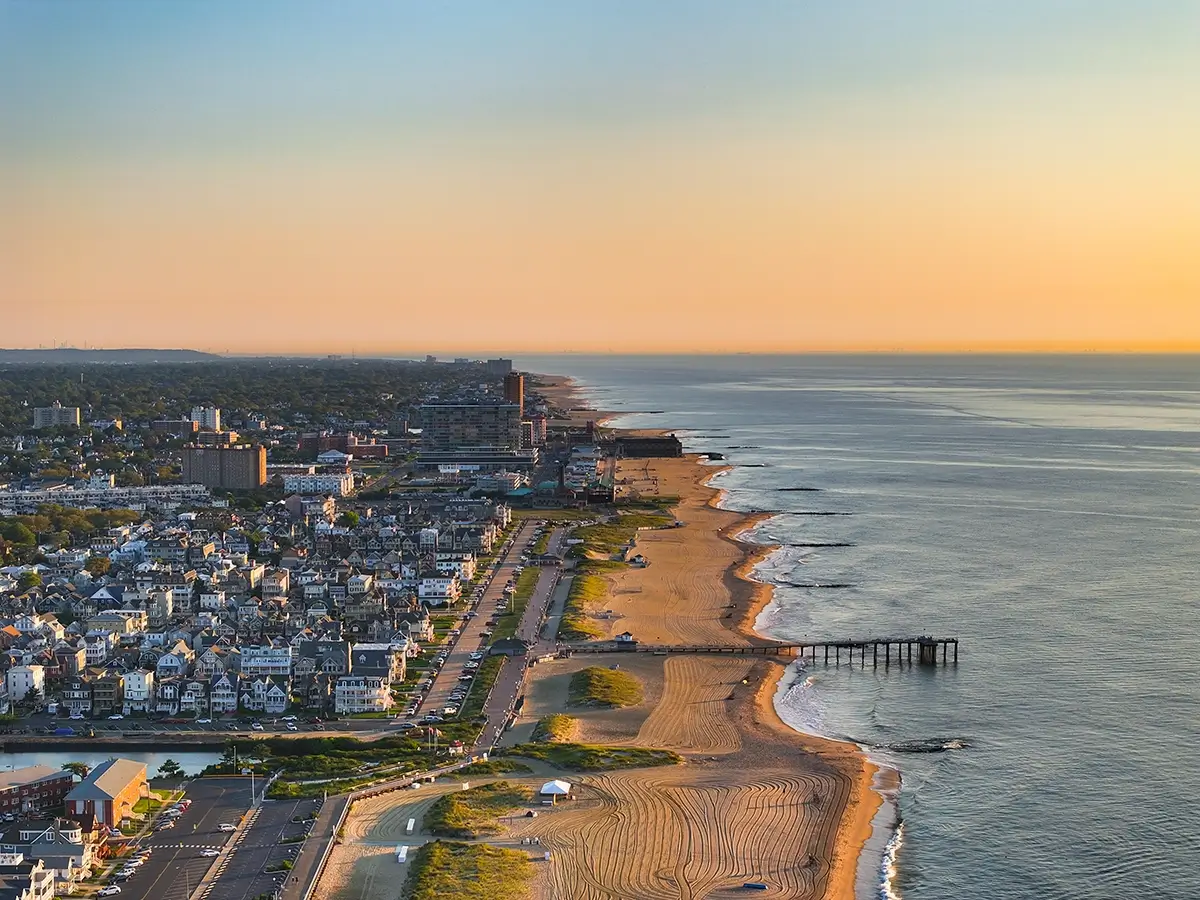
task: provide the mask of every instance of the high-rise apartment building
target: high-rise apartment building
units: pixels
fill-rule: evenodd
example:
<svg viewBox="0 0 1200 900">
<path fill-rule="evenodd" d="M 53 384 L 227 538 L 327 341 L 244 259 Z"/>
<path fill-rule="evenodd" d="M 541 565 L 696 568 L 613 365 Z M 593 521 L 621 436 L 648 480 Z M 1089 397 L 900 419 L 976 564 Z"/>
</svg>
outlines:
<svg viewBox="0 0 1200 900">
<path fill-rule="evenodd" d="M 485 363 L 485 368 L 488 373 L 492 375 L 501 376 L 507 375 L 513 371 L 513 360 L 504 358 L 487 359 Z"/>
<path fill-rule="evenodd" d="M 230 490 L 250 490 L 258 488 L 266 483 L 266 449 L 261 445 L 215 446 L 204 446 L 188 445 L 183 448 L 183 482 Z"/>
<path fill-rule="evenodd" d="M 197 406 L 192 408 L 190 419 L 202 430 L 217 431 L 221 431 L 221 409 L 214 407 L 207 407 Z"/>
<path fill-rule="evenodd" d="M 515 372 L 511 372 L 504 377 L 504 397 L 506 402 L 516 404 L 518 408 L 523 410 L 524 406 L 524 381 L 525 377 L 523 373 Z"/>
<path fill-rule="evenodd" d="M 33 425 L 35 429 L 42 428 L 68 426 L 73 427 L 80 427 L 80 407 L 64 407 L 56 400 L 50 407 L 33 408 Z"/>
<path fill-rule="evenodd" d="M 514 403 L 447 403 L 427 403 L 420 407 L 422 426 L 422 447 L 432 450 L 450 450 L 463 447 L 519 448 L 521 443 L 521 407 Z"/>
</svg>

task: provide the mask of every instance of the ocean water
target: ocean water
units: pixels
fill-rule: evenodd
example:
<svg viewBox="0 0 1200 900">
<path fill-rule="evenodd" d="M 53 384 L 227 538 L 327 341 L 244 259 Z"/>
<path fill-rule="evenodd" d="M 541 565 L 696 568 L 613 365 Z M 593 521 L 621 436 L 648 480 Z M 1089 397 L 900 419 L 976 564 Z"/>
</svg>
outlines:
<svg viewBox="0 0 1200 900">
<path fill-rule="evenodd" d="M 757 569 L 757 577 L 776 586 L 775 602 L 759 620 L 760 631 L 781 638 L 866 637 L 900 633 L 958 637 L 962 643 L 956 668 L 815 667 L 801 672 L 777 703 L 784 718 L 797 727 L 861 742 L 903 775 L 897 801 L 904 834 L 888 872 L 874 859 L 865 894 L 909 900 L 1052 898 L 1200 898 L 1200 357 L 904 357 L 876 356 L 588 357 L 568 355 L 518 360 L 529 370 L 573 375 L 597 407 L 621 412 L 620 425 L 674 428 L 690 451 L 721 451 L 735 468 L 717 480 L 731 509 L 778 511 L 754 535 L 781 548 Z"/>
</svg>

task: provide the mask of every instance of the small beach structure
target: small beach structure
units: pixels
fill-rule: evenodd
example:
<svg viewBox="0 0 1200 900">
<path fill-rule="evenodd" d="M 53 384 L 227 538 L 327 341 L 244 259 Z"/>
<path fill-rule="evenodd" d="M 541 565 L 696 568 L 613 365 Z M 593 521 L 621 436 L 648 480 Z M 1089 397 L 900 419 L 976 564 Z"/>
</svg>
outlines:
<svg viewBox="0 0 1200 900">
<path fill-rule="evenodd" d="M 561 798 L 569 798 L 571 790 L 571 784 L 561 779 L 556 779 L 543 784 L 539 792 L 540 796 L 544 798 L 548 798 L 552 804 Z"/>
</svg>

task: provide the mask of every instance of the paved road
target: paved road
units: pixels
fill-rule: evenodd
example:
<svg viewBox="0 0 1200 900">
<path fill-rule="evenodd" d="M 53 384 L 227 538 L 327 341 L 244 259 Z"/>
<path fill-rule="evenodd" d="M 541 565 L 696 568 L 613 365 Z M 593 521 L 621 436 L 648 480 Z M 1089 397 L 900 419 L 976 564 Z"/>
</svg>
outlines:
<svg viewBox="0 0 1200 900">
<path fill-rule="evenodd" d="M 452 702 L 449 695 L 464 682 L 460 681 L 471 653 L 484 649 L 486 642 L 481 633 L 489 628 L 485 623 L 504 598 L 503 590 L 507 581 L 515 578 L 514 569 L 519 563 L 520 556 L 532 542 L 532 535 L 538 523 L 530 521 L 521 526 L 512 540 L 508 550 L 500 557 L 494 573 L 484 590 L 481 600 L 472 608 L 478 613 L 462 627 L 462 633 L 452 646 L 445 663 L 435 677 L 432 687 L 427 693 L 420 709 L 421 714 L 438 713 Z"/>
<path fill-rule="evenodd" d="M 483 710 L 487 720 L 476 745 L 477 749 L 490 749 L 499 739 L 513 711 L 516 700 L 523 691 L 527 672 L 528 658 L 519 656 L 506 658 Z M 553 652 L 554 641 L 544 642 L 540 639 L 542 626 L 552 602 L 568 588 L 560 582 L 564 571 L 557 567 L 543 567 L 533 594 L 518 627 L 518 635 L 538 651 Z M 562 540 L 564 532 L 556 530 L 551 538 L 551 547 Z"/>
<path fill-rule="evenodd" d="M 213 864 L 215 859 L 200 855 L 203 849 L 221 849 L 229 841 L 229 835 L 218 830 L 217 825 L 223 823 L 235 824 L 250 807 L 250 778 L 203 778 L 191 782 L 185 790 L 193 805 L 178 820 L 175 828 L 150 834 L 137 845 L 153 849 L 150 858 L 134 877 L 121 883 L 121 900 L 187 900 L 190 890 L 196 887 Z"/>
</svg>

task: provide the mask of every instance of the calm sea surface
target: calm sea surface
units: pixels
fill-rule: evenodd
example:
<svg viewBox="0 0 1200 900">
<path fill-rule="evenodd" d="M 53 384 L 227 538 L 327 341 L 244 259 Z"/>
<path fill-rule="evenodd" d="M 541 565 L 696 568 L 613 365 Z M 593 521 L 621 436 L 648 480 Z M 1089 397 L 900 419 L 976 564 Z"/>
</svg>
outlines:
<svg viewBox="0 0 1200 900">
<path fill-rule="evenodd" d="M 782 545 L 756 574 L 776 586 L 775 601 L 758 623 L 777 638 L 822 638 L 925 633 L 961 638 L 960 664 L 948 669 L 812 668 L 779 700 L 781 715 L 798 727 L 854 739 L 902 771 L 903 840 L 891 879 L 874 878 L 873 894 L 916 900 L 955 898 L 1200 898 L 1200 676 L 1200 357 L 571 357 L 518 359 L 523 368 L 576 376 L 597 407 L 624 412 L 620 425 L 675 428 L 691 451 L 720 451 L 736 468 L 715 483 L 727 490 L 729 508 L 780 512 L 756 531 L 757 539 Z M 918 754 L 887 748 L 911 742 L 962 748 Z"/>
</svg>

